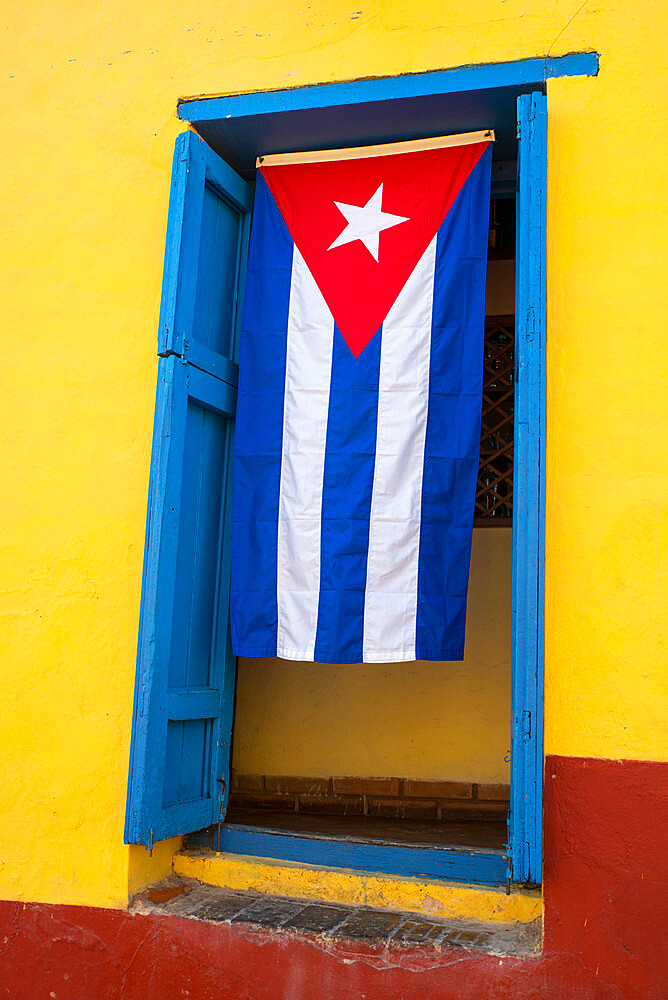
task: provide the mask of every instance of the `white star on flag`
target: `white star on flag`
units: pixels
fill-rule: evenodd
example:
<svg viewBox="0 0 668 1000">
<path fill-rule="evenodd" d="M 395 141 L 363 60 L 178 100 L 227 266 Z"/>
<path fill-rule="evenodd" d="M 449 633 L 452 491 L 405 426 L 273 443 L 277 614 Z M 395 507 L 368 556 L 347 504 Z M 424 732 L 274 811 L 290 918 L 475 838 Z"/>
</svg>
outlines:
<svg viewBox="0 0 668 1000">
<path fill-rule="evenodd" d="M 409 221 L 409 217 L 404 217 L 381 211 L 383 185 L 382 182 L 376 191 L 365 205 L 361 207 L 335 201 L 334 203 L 344 216 L 348 224 L 328 248 L 328 250 L 358 240 L 362 242 L 377 263 L 379 259 L 379 236 L 381 231 L 391 228 L 405 221 Z"/>
</svg>

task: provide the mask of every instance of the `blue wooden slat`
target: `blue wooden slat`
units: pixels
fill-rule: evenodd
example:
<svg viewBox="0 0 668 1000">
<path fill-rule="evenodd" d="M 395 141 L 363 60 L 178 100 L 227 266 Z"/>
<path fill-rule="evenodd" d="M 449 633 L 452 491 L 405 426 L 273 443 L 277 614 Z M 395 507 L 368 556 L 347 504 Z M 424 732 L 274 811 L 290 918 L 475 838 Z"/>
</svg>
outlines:
<svg viewBox="0 0 668 1000">
<path fill-rule="evenodd" d="M 163 356 L 171 352 L 182 355 L 184 342 L 192 328 L 195 298 L 197 266 L 199 252 L 203 194 L 205 172 L 200 156 L 192 155 L 197 146 L 189 132 L 177 137 L 174 153 L 167 230 L 158 337 L 158 353 Z"/>
<path fill-rule="evenodd" d="M 218 717 L 220 713 L 220 706 L 221 694 L 218 688 L 195 688 L 182 690 L 170 690 L 168 694 L 168 702 L 167 715 L 170 720 L 205 719 Z"/>
<path fill-rule="evenodd" d="M 197 802 L 206 798 L 211 787 L 211 732 L 213 720 L 207 719 L 195 719 L 171 724 L 183 727 L 183 751 L 180 772 L 181 786 L 178 803 Z"/>
<path fill-rule="evenodd" d="M 337 868 L 343 868 L 372 873 L 376 872 L 401 876 L 438 878 L 485 884 L 499 884 L 506 880 L 506 857 L 500 852 L 468 849 L 418 848 L 319 838 L 272 833 L 253 827 L 226 823 L 222 826 L 218 850 L 284 861 L 294 861 Z"/>
<path fill-rule="evenodd" d="M 240 347 L 243 296 L 245 289 L 249 253 L 250 235 L 252 214 L 250 209 L 242 218 L 239 246 L 239 263 L 235 294 L 234 313 L 236 319 L 231 356 L 238 366 Z M 220 377 L 230 381 L 234 386 L 238 385 L 238 376 L 235 375 L 234 381 L 222 375 Z M 251 196 L 254 200 L 255 183 L 249 185 L 251 192 Z"/>
<path fill-rule="evenodd" d="M 167 765 L 163 790 L 162 807 L 168 811 L 173 807 L 191 803 L 196 806 L 207 799 L 211 764 L 210 755 L 211 741 L 210 736 L 213 723 L 212 719 L 187 719 L 178 721 L 168 720 L 166 733 L 167 751 L 166 755 Z"/>
<path fill-rule="evenodd" d="M 210 186 L 242 215 L 249 212 L 252 204 L 252 195 L 248 184 L 222 159 L 214 153 L 206 144 L 202 143 L 201 147 L 198 147 L 204 160 L 206 180 Z M 193 137 L 192 142 L 203 142 L 195 133 L 187 133 Z M 234 276 L 228 274 L 228 278 Z"/>
<path fill-rule="evenodd" d="M 176 140 L 172 167 L 163 272 L 162 288 L 158 332 L 158 354 L 162 355 L 166 354 L 173 336 L 180 262 L 185 216 L 186 188 L 190 179 L 187 167 L 187 156 L 185 152 L 185 138 L 180 135 Z"/>
<path fill-rule="evenodd" d="M 225 814 L 229 797 L 232 735 L 237 664 L 232 648 L 229 610 L 230 604 L 232 516 L 232 478 L 233 436 L 232 423 L 228 422 L 224 456 L 222 464 L 223 475 L 222 494 L 225 499 L 220 511 L 220 536 L 224 541 L 221 553 L 216 584 L 216 600 L 219 607 L 228 609 L 226 617 L 217 619 L 216 630 L 212 643 L 213 655 L 222 666 L 220 718 L 217 745 L 216 775 L 220 785 L 218 789 L 219 810 L 218 818 L 222 819 Z"/>
<path fill-rule="evenodd" d="M 245 218 L 251 207 L 251 188 L 193 132 L 185 132 L 176 139 L 168 220 L 158 345 L 158 354 L 174 353 L 187 358 L 192 344 L 200 344 L 225 357 L 233 357 L 233 332 L 236 321 L 240 255 L 245 229 Z"/>
<path fill-rule="evenodd" d="M 223 463 L 225 452 L 226 418 L 215 412 L 202 409 L 203 419 L 201 448 L 197 470 L 199 490 L 195 532 L 198 540 L 195 560 L 193 564 L 190 609 L 190 654 L 188 658 L 187 683 L 192 686 L 210 682 L 211 649 L 215 619 L 217 566 L 219 561 L 219 549 L 210 546 L 209 539 L 218 539 L 220 532 L 220 512 L 223 499 Z"/>
<path fill-rule="evenodd" d="M 215 190 L 205 184 L 203 195 L 203 205 L 195 305 L 194 326 L 198 331 L 198 340 L 207 345 L 221 338 L 218 330 L 223 318 L 216 308 L 216 299 L 229 294 L 229 283 L 215 281 L 216 245 L 218 241 L 219 208 L 224 211 L 227 206 L 227 218 L 232 216 L 231 225 L 236 230 L 235 214 L 231 208 L 222 203 Z M 218 352 L 229 355 L 229 351 L 223 350 Z"/>
<path fill-rule="evenodd" d="M 174 600 L 179 612 L 175 618 L 170 652 L 169 687 L 202 686 L 209 684 L 210 651 L 215 608 L 214 601 L 218 548 L 212 541 L 217 539 L 222 490 L 222 465 L 225 441 L 225 417 L 204 407 L 189 397 L 187 408 L 179 532 Z"/>
<path fill-rule="evenodd" d="M 166 731 L 165 770 L 165 776 L 163 784 L 163 792 L 162 805 L 164 809 L 180 802 L 181 790 L 181 767 L 183 755 L 183 731 L 182 727 L 168 723 Z"/>
<path fill-rule="evenodd" d="M 188 665 L 190 650 L 192 595 L 198 538 L 197 526 L 198 508 L 201 495 L 201 476 L 203 424 L 206 410 L 188 400 L 186 413 L 182 484 L 180 499 L 179 531 L 174 579 L 174 604 L 180 613 L 174 616 L 170 648 L 168 675 L 168 687 L 180 687 L 187 685 Z M 198 679 L 200 684 L 208 684 L 208 663 L 206 676 Z"/>
<path fill-rule="evenodd" d="M 154 841 L 209 825 L 219 816 L 219 777 L 228 774 L 230 712 L 234 680 L 227 657 L 228 592 L 219 585 L 221 563 L 228 562 L 229 534 L 222 536 L 229 479 L 231 425 L 236 393 L 233 387 L 173 356 L 160 359 L 152 460 L 147 552 L 143 585 L 126 834 L 127 842 L 151 845 Z"/>
<path fill-rule="evenodd" d="M 171 634 L 174 609 L 169 597 L 174 585 L 173 570 L 178 532 L 179 483 L 172 471 L 181 464 L 185 419 L 185 377 L 174 377 L 181 365 L 175 358 L 160 359 L 158 370 L 158 384 L 151 464 L 145 565 L 142 588 L 132 741 L 126 823 L 126 841 L 148 843 L 159 822 L 165 767 L 165 735 L 157 733 L 155 721 L 166 713 L 167 664 L 169 660 L 169 642 L 164 639 Z M 155 772 L 155 762 L 161 764 L 159 777 Z M 172 760 L 175 748 L 173 744 L 169 749 Z"/>
<path fill-rule="evenodd" d="M 513 520 L 511 803 L 509 827 L 509 853 L 514 881 L 541 882 L 542 848 L 543 708 L 544 503 L 545 476 L 545 375 L 546 295 L 545 272 L 546 246 L 547 102 L 544 95 L 535 93 L 518 98 L 518 166 L 515 345 L 516 361 Z"/>
<path fill-rule="evenodd" d="M 233 352 L 234 322 L 234 308 L 236 285 L 234 278 L 241 234 L 241 218 L 238 212 L 211 187 L 207 185 L 204 190 L 204 196 L 195 306 L 191 343 L 201 343 L 215 353 L 230 357 Z"/>
<path fill-rule="evenodd" d="M 228 383 L 222 381 L 213 375 L 191 365 L 188 368 L 188 389 L 190 398 L 204 406 L 231 418 L 236 413 L 236 388 Z"/>
<path fill-rule="evenodd" d="M 200 98 L 181 101 L 178 110 L 179 117 L 193 123 L 239 117 L 281 113 L 378 101 L 385 101 L 429 95 L 444 95 L 465 91 L 538 84 L 555 77 L 589 75 L 597 75 L 599 58 L 593 51 L 551 58 L 536 58 L 501 63 L 466 66 L 434 72 L 311 86 L 222 97 Z"/>
<path fill-rule="evenodd" d="M 214 352 L 204 345 L 195 341 L 189 346 L 188 360 L 197 367 L 214 375 L 234 387 L 238 386 L 238 365 L 230 358 Z M 233 335 L 236 341 L 236 329 Z"/>
</svg>

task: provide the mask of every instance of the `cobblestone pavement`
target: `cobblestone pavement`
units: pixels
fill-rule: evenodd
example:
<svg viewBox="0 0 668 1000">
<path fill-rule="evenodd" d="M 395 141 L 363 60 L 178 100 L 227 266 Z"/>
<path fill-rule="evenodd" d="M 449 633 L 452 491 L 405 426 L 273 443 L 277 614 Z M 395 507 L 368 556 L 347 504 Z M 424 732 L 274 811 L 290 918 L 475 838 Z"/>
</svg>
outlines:
<svg viewBox="0 0 668 1000">
<path fill-rule="evenodd" d="M 405 948 L 431 948 L 456 947 L 483 951 L 501 955 L 533 956 L 540 950 L 540 927 L 537 921 L 530 924 L 483 924 L 470 921 L 437 919 L 421 914 L 361 906 L 335 904 L 224 889 L 182 878 L 174 878 L 137 896 L 131 909 L 136 912 L 178 916 L 218 923 L 226 922 L 271 928 L 287 933 L 333 939 L 364 940 L 380 947 Z"/>
</svg>

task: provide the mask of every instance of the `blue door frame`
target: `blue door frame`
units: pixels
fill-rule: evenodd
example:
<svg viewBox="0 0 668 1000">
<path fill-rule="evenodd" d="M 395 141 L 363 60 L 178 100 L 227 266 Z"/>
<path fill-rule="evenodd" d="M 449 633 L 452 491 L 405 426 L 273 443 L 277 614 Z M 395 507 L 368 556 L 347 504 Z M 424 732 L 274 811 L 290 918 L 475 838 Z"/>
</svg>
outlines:
<svg viewBox="0 0 668 1000">
<path fill-rule="evenodd" d="M 449 106 L 475 117 L 475 95 L 492 96 L 492 104 L 483 100 L 477 114 L 493 115 L 494 98 L 502 102 L 504 115 L 510 93 L 517 110 L 518 158 L 516 282 L 516 369 L 512 616 L 513 620 L 511 752 L 511 801 L 507 857 L 501 852 L 438 848 L 418 849 L 332 841 L 279 834 L 230 824 L 222 826 L 220 850 L 402 875 L 422 875 L 482 883 L 541 882 L 543 751 L 543 583 L 544 561 L 545 388 L 545 271 L 546 99 L 542 91 L 548 77 L 597 74 L 598 56 L 587 53 L 556 58 L 462 68 L 443 72 L 183 102 L 178 114 L 239 169 L 244 169 L 243 137 L 256 154 L 279 148 L 274 137 L 285 133 L 292 149 L 317 147 L 318 115 L 327 127 L 328 146 L 342 145 L 350 135 L 368 125 L 368 107 L 373 109 L 373 140 L 407 138 L 407 131 L 429 133 L 419 114 L 397 115 L 407 100 L 429 99 L 432 103 L 413 105 L 428 116 L 434 113 L 433 97 L 440 98 L 442 133 L 454 130 L 446 112 Z M 446 95 L 467 98 L 449 105 Z M 228 155 L 227 140 L 239 161 Z M 481 127 L 495 124 L 488 118 Z M 480 123 L 469 119 L 470 128 Z"/>
<path fill-rule="evenodd" d="M 545 421 L 546 269 L 547 98 L 539 92 L 518 97 L 518 146 L 516 220 L 515 379 L 514 428 L 512 598 L 511 770 L 508 858 L 508 871 L 511 881 L 540 883 L 542 879 L 543 717 Z"/>
</svg>

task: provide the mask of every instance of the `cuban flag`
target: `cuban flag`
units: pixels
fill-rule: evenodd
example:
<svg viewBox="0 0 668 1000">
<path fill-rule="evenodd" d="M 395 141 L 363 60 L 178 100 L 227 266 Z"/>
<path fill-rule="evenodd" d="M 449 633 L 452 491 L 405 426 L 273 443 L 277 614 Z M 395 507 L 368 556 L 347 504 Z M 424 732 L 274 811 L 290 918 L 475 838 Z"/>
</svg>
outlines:
<svg viewBox="0 0 668 1000">
<path fill-rule="evenodd" d="M 259 161 L 241 336 L 237 422 L 235 438 L 231 616 L 233 650 L 238 655 L 336 663 L 462 659 L 481 416 L 484 316 L 492 132 L 346 150 L 267 156 Z"/>
</svg>

